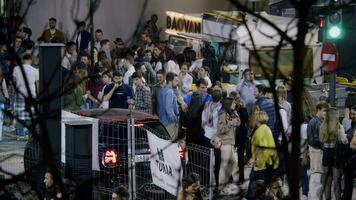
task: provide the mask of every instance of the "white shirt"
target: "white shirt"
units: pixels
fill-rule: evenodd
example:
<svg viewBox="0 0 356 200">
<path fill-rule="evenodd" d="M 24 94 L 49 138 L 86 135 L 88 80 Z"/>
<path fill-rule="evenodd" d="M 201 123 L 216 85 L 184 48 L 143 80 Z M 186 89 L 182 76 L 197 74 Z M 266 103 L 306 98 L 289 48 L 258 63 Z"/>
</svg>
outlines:
<svg viewBox="0 0 356 200">
<path fill-rule="evenodd" d="M 26 80 L 27 79 L 30 90 L 32 97 L 36 97 L 36 88 L 35 81 L 38 81 L 39 79 L 39 73 L 38 69 L 35 68 L 28 64 L 23 64 L 23 68 L 25 73 Z M 13 71 L 13 76 L 16 81 L 16 86 L 20 93 L 25 95 L 25 97 L 28 97 L 28 93 L 27 91 L 24 77 L 19 66 L 16 66 Z"/>
<path fill-rule="evenodd" d="M 207 84 L 208 89 L 209 88 L 212 87 L 212 83 L 209 77 L 207 76 L 203 78 L 207 81 L 208 86 Z"/>
<path fill-rule="evenodd" d="M 179 65 L 174 62 L 173 60 L 169 60 L 166 65 L 165 68 L 165 70 L 166 74 L 170 72 L 173 72 L 178 75 L 180 72 Z"/>
<path fill-rule="evenodd" d="M 63 58 L 61 64 L 61 66 L 69 70 L 71 70 L 71 63 L 69 59 L 71 58 L 71 55 L 67 53 L 66 54 Z"/>
<path fill-rule="evenodd" d="M 220 110 L 222 106 L 220 102 L 210 102 L 206 104 L 204 109 L 202 113 L 202 123 L 204 124 L 204 128 L 203 126 L 205 132 L 204 135 L 206 138 L 211 139 L 216 132 L 217 132 L 218 122 L 219 110 Z M 213 120 L 209 122 L 209 118 Z"/>
<path fill-rule="evenodd" d="M 133 65 L 131 65 L 125 73 L 123 78 L 123 82 L 128 85 L 129 85 L 129 82 L 130 78 L 135 71 L 135 69 Z"/>
<path fill-rule="evenodd" d="M 182 80 L 182 84 L 181 89 L 184 94 L 188 93 L 190 88 L 191 88 L 193 81 L 193 80 L 192 76 L 187 73 L 188 74 L 185 74 Z"/>
<path fill-rule="evenodd" d="M 203 59 L 198 59 L 194 61 L 191 66 L 190 65 L 189 71 L 193 71 L 197 68 L 198 68 L 202 67 Z"/>
</svg>

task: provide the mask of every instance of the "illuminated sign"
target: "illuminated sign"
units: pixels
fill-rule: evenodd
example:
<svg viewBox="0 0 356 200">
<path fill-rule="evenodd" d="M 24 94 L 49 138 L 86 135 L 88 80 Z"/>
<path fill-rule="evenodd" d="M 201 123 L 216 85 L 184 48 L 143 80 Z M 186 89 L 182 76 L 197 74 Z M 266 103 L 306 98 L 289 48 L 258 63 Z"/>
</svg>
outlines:
<svg viewBox="0 0 356 200">
<path fill-rule="evenodd" d="M 201 29 L 202 19 L 198 17 L 190 16 L 179 13 L 168 11 L 166 13 L 167 17 L 166 28 L 171 31 L 179 32 L 192 33 L 201 33 Z"/>
</svg>

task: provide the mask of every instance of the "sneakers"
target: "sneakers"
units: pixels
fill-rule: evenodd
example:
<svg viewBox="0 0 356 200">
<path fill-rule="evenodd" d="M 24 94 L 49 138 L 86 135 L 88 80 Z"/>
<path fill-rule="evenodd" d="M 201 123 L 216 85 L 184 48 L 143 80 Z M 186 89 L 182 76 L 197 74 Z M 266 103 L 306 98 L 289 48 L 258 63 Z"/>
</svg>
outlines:
<svg viewBox="0 0 356 200">
<path fill-rule="evenodd" d="M 3 131 L 8 132 L 12 132 L 16 131 L 16 128 L 13 126 L 3 126 Z"/>
<path fill-rule="evenodd" d="M 29 136 L 27 135 L 23 136 L 17 136 L 17 140 L 21 140 L 25 141 L 29 140 Z"/>
<path fill-rule="evenodd" d="M 308 200 L 308 196 L 304 195 L 302 195 L 301 200 Z"/>
<path fill-rule="evenodd" d="M 222 189 L 219 194 L 219 195 L 223 196 L 230 195 L 236 195 L 240 192 L 240 188 L 236 185 L 232 183 L 230 184 L 229 184 Z"/>
</svg>

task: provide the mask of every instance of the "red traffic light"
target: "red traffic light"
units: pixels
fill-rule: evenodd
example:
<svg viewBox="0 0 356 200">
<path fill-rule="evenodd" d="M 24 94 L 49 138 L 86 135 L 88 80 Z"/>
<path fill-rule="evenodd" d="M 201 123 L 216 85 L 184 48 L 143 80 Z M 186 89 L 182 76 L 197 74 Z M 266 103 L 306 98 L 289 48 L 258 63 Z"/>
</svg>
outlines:
<svg viewBox="0 0 356 200">
<path fill-rule="evenodd" d="M 105 167 L 112 168 L 117 166 L 119 159 L 119 155 L 116 150 L 112 149 L 106 149 L 103 153 L 102 159 L 102 163 Z"/>
</svg>

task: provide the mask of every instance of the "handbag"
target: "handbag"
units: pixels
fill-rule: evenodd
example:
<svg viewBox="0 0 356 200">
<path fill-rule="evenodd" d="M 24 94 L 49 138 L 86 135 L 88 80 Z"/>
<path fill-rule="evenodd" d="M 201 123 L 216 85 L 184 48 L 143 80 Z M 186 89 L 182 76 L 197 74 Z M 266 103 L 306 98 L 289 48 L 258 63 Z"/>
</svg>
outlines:
<svg viewBox="0 0 356 200">
<path fill-rule="evenodd" d="M 214 136 L 213 134 L 212 140 L 211 138 L 210 142 L 215 149 L 220 149 L 221 145 L 222 145 L 221 138 L 215 134 Z"/>
</svg>

